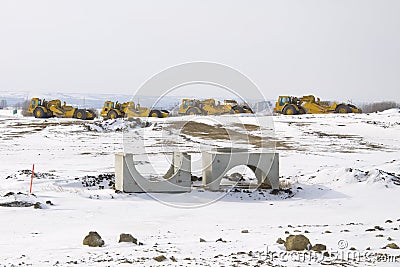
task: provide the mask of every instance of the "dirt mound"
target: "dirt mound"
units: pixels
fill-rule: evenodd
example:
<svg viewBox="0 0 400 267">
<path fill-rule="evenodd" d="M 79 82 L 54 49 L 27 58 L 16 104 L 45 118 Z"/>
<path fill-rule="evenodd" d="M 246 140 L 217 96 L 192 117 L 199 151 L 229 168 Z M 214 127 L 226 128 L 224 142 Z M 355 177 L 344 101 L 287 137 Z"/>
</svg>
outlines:
<svg viewBox="0 0 400 267">
<path fill-rule="evenodd" d="M 184 121 L 178 121 L 171 123 L 168 127 L 174 129 L 178 129 L 182 135 L 195 137 L 207 140 L 221 140 L 225 141 L 228 140 L 239 143 L 244 144 L 250 144 L 256 147 L 262 147 L 266 148 L 271 147 L 275 147 L 275 143 L 273 140 L 264 138 L 260 136 L 252 134 L 252 130 L 253 131 L 257 132 L 259 127 L 251 125 L 245 124 L 224 125 L 218 124 L 213 125 L 201 122 L 191 121 L 188 122 Z"/>
</svg>

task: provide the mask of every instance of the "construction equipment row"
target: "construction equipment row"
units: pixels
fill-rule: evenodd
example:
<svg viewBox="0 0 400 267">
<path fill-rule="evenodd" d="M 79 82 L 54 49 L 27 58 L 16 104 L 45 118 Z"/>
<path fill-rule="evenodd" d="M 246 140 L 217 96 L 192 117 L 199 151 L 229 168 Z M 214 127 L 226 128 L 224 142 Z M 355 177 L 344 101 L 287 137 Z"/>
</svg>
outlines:
<svg viewBox="0 0 400 267">
<path fill-rule="evenodd" d="M 241 105 L 235 100 L 224 100 L 223 105 L 219 101 L 216 103 L 215 99 L 210 98 L 210 99 L 201 100 L 193 99 L 183 99 L 179 107 L 179 115 L 218 115 L 244 113 L 254 113 L 249 106 L 245 104 Z M 85 120 L 90 120 L 96 118 L 96 113 L 91 109 L 87 109 L 75 108 L 71 106 L 67 106 L 65 102 L 61 106 L 61 100 L 58 99 L 47 101 L 45 99 L 33 98 L 32 97 L 27 113 L 34 116 L 36 118 L 49 118 L 53 117 L 66 118 L 73 118 Z M 168 110 L 160 109 L 150 109 L 146 107 L 141 107 L 139 103 L 136 104 L 132 101 L 122 103 L 110 101 L 105 101 L 101 111 L 100 116 L 106 119 L 126 118 L 135 117 L 146 117 L 163 118 L 167 117 L 171 114 Z"/>
<path fill-rule="evenodd" d="M 249 113 L 253 113 L 250 107 L 244 104 L 240 106 L 236 100 L 224 100 L 223 105 L 219 101 L 216 103 L 215 99 L 210 98 L 210 99 L 201 100 L 193 99 L 183 99 L 179 107 L 178 115 L 221 115 L 226 114 Z M 123 103 L 114 102 L 110 101 L 106 101 L 103 106 L 100 116 L 107 119 L 111 119 L 129 117 L 149 117 L 164 118 L 169 116 L 169 111 L 161 109 L 151 109 L 138 105 L 131 101 Z"/>
<path fill-rule="evenodd" d="M 341 113 L 362 113 L 361 109 L 351 104 L 341 103 L 335 103 L 337 102 L 330 103 L 327 101 L 320 101 L 319 97 L 317 99 L 312 95 L 309 95 L 300 97 L 288 96 L 279 96 L 278 100 L 275 105 L 274 112 L 280 114 L 288 115 L 309 114 L 318 114 Z"/>
<path fill-rule="evenodd" d="M 313 95 L 301 96 L 303 97 L 285 96 L 279 96 L 278 100 L 275 105 L 274 112 L 280 114 L 289 115 L 308 114 L 345 113 L 361 113 L 362 110 L 351 104 L 321 101 Z M 235 100 L 224 100 L 223 103 L 212 98 L 202 100 L 185 98 L 180 104 L 178 112 L 179 115 L 217 115 L 247 113 L 254 113 L 247 103 L 240 104 Z M 93 120 L 97 115 L 93 109 L 77 108 L 68 105 L 64 102 L 61 106 L 61 100 L 57 99 L 48 101 L 37 98 L 32 98 L 27 112 L 37 118 L 49 118 L 53 117 L 66 118 L 73 118 L 85 120 Z M 141 107 L 139 103 L 136 104 L 132 101 L 122 103 L 110 101 L 105 101 L 101 111 L 100 116 L 106 119 L 112 119 L 129 117 L 145 117 L 164 118 L 170 115 L 169 110 L 159 109 L 150 109 L 146 107 Z"/>
</svg>

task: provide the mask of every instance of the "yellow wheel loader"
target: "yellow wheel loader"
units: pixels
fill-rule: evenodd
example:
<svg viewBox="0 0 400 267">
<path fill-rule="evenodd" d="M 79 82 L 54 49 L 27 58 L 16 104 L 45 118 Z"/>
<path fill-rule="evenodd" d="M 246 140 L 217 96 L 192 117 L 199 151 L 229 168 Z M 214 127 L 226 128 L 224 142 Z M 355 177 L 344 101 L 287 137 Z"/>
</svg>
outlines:
<svg viewBox="0 0 400 267">
<path fill-rule="evenodd" d="M 136 104 L 132 101 L 121 103 L 109 101 L 105 101 L 102 110 L 100 114 L 103 118 L 110 119 L 122 118 L 127 117 L 127 118 L 134 117 L 149 117 L 164 118 L 169 116 L 169 111 L 156 109 L 152 110 L 140 106 L 140 104 L 134 105 Z"/>
<path fill-rule="evenodd" d="M 238 105 L 237 101 L 233 100 L 224 100 L 224 103 L 222 104 L 218 101 L 216 104 L 215 99 L 210 98 L 210 99 L 201 100 L 193 99 L 182 99 L 182 102 L 179 108 L 179 115 L 220 115 L 224 114 L 247 113 L 253 113 L 251 109 L 246 105 Z"/>
<path fill-rule="evenodd" d="M 350 104 L 341 103 L 339 104 L 335 102 L 331 103 L 324 101 L 320 101 L 319 97 L 316 100 L 314 95 L 309 95 L 307 96 L 303 96 L 299 98 L 292 96 L 279 96 L 278 100 L 275 105 L 274 112 L 286 115 L 309 114 L 318 114 L 341 113 L 361 113 L 362 111 L 354 105 Z"/>
<path fill-rule="evenodd" d="M 61 102 L 59 99 L 47 101 L 44 98 L 43 100 L 38 98 L 32 98 L 29 106 L 28 111 L 27 109 L 28 114 L 32 114 L 36 118 L 49 118 L 53 117 L 64 118 L 75 118 L 85 120 L 93 120 L 96 116 L 95 112 L 85 109 L 81 109 L 75 108 L 71 106 L 67 106 L 65 102 L 61 106 Z"/>
</svg>

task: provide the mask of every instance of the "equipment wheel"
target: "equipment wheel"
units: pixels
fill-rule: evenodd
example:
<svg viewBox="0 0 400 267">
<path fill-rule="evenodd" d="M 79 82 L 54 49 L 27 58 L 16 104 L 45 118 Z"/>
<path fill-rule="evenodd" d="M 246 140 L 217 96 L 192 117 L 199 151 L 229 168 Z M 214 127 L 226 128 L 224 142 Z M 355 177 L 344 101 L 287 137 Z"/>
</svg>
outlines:
<svg viewBox="0 0 400 267">
<path fill-rule="evenodd" d="M 114 119 L 118 118 L 118 113 L 114 110 L 110 110 L 107 115 L 107 119 Z"/>
<path fill-rule="evenodd" d="M 75 118 L 83 120 L 85 120 L 87 117 L 86 111 L 82 109 L 77 109 L 79 110 L 76 110 L 75 114 Z"/>
<path fill-rule="evenodd" d="M 342 104 L 340 104 L 340 105 L 336 107 L 335 112 L 336 113 L 340 113 L 344 114 L 346 113 L 350 113 L 352 112 L 350 107 L 346 105 Z"/>
<path fill-rule="evenodd" d="M 198 109 L 191 107 L 193 108 L 189 108 L 186 112 L 187 115 L 200 115 L 201 113 Z"/>
<path fill-rule="evenodd" d="M 283 113 L 285 115 L 294 115 L 298 114 L 297 110 L 296 109 L 293 105 L 287 105 L 283 110 L 282 114 Z"/>
<path fill-rule="evenodd" d="M 42 107 L 36 107 L 33 113 L 35 118 L 45 118 L 46 116 L 46 114 Z"/>
<path fill-rule="evenodd" d="M 160 111 L 158 110 L 153 110 L 149 113 L 149 117 L 160 118 L 162 118 L 162 115 Z"/>
</svg>

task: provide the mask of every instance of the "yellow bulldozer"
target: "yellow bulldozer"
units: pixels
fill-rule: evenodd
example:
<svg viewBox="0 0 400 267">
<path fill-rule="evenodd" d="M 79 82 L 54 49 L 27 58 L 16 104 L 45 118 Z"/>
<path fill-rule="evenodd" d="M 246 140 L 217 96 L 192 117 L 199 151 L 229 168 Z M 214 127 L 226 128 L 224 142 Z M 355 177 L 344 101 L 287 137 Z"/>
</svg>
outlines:
<svg viewBox="0 0 400 267">
<path fill-rule="evenodd" d="M 93 120 L 96 116 L 95 112 L 91 110 L 75 108 L 71 106 L 67 106 L 65 102 L 61 106 L 61 100 L 57 99 L 48 101 L 37 98 L 32 98 L 30 102 L 29 109 L 28 107 L 27 113 L 32 115 L 36 118 L 49 118 L 53 117 L 64 118 L 75 118 L 85 120 Z"/>
<path fill-rule="evenodd" d="M 336 102 L 330 103 L 327 101 L 320 101 L 319 97 L 316 100 L 314 95 L 308 95 L 297 98 L 299 97 L 289 96 L 279 96 L 278 100 L 275 105 L 274 112 L 286 115 L 309 114 L 317 114 L 340 113 L 362 113 L 362 110 L 351 104 L 341 103 L 337 104 Z"/>
<path fill-rule="evenodd" d="M 220 115 L 225 114 L 248 113 L 254 113 L 249 106 L 245 105 L 239 105 L 236 100 L 224 100 L 224 103 L 222 105 L 219 100 L 216 104 L 215 99 L 210 98 L 205 100 L 189 99 L 183 99 L 179 108 L 179 115 Z"/>
<path fill-rule="evenodd" d="M 136 104 L 132 101 L 121 103 L 110 101 L 105 101 L 102 110 L 100 114 L 103 118 L 108 119 L 124 118 L 137 117 L 150 117 L 163 118 L 168 117 L 169 111 L 165 110 L 155 109 L 151 110 L 145 107 L 141 107 L 140 104 Z"/>
</svg>

